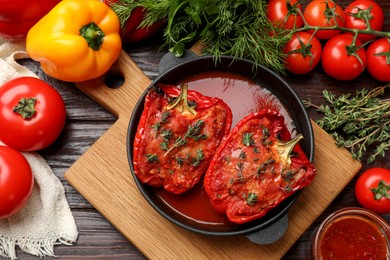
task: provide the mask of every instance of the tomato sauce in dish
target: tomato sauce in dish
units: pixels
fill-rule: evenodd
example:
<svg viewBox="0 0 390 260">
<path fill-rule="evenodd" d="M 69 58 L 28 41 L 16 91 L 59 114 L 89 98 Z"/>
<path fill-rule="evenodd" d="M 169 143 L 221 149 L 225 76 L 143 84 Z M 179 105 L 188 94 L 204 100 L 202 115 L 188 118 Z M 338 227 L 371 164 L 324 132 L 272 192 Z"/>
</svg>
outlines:
<svg viewBox="0 0 390 260">
<path fill-rule="evenodd" d="M 231 108 L 233 115 L 232 126 L 249 114 L 260 110 L 264 108 L 270 108 L 277 111 L 283 115 L 286 125 L 292 136 L 296 135 L 295 127 L 289 114 L 278 98 L 269 91 L 244 76 L 230 72 L 220 71 L 212 71 L 195 75 L 185 79 L 182 83 L 187 83 L 189 89 L 197 91 L 204 95 L 212 97 L 217 97 L 221 99 Z M 232 224 L 224 214 L 219 214 L 211 205 L 210 200 L 203 187 L 203 179 L 194 187 L 185 193 L 179 195 L 171 194 L 163 189 L 155 189 L 157 197 L 166 205 L 177 213 L 198 223 L 210 225 L 225 225 Z"/>
<path fill-rule="evenodd" d="M 215 71 L 211 72 L 207 72 L 192 76 L 184 81 L 189 84 L 189 89 L 195 90 L 207 96 L 214 96 L 222 99 L 231 109 L 233 113 L 233 119 L 232 126 L 236 125 L 236 123 L 249 114 L 260 110 L 264 108 L 270 108 L 280 113 L 285 119 L 286 124 L 293 137 L 294 135 L 295 129 L 292 123 L 292 120 L 288 112 L 277 97 L 268 90 L 260 86 L 253 81 L 241 75 L 229 72 L 221 71 Z"/>
<path fill-rule="evenodd" d="M 375 223 L 363 217 L 355 216 L 345 216 L 336 220 L 325 229 L 322 237 L 320 240 L 321 259 L 328 260 L 328 259 L 357 260 L 362 260 L 366 259 L 375 260 L 383 260 L 387 259 L 387 243 L 384 236 Z"/>
</svg>

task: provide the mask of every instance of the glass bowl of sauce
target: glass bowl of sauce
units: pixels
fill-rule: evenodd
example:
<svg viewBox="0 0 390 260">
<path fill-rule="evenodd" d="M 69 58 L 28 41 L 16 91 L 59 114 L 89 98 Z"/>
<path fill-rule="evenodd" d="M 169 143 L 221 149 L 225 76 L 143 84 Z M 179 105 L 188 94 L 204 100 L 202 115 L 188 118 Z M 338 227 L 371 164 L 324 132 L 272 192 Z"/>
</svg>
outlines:
<svg viewBox="0 0 390 260">
<path fill-rule="evenodd" d="M 320 226 L 314 238 L 313 249 L 313 256 L 315 260 L 340 259 L 358 259 L 385 260 L 390 258 L 390 225 L 382 218 L 373 212 L 362 208 L 354 207 L 349 207 L 337 211 L 333 213 L 324 220 Z"/>
</svg>

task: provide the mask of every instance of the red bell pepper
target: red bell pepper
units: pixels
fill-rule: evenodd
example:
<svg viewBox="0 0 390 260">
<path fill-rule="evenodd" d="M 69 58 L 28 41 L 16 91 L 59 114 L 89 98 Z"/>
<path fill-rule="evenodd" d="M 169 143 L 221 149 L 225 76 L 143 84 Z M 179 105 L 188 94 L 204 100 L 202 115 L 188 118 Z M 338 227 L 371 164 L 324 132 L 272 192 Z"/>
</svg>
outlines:
<svg viewBox="0 0 390 260">
<path fill-rule="evenodd" d="M 224 140 L 216 152 L 205 175 L 204 182 L 205 191 L 209 195 L 212 205 L 218 212 L 226 214 L 230 221 L 240 224 L 260 218 L 297 190 L 309 185 L 315 176 L 315 169 L 297 143 L 303 137 L 299 135 L 291 140 L 290 133 L 285 126 L 284 119 L 279 113 L 269 109 L 251 114 L 240 121 Z"/>
<path fill-rule="evenodd" d="M 30 28 L 34 25 L 56 5 L 61 1 L 59 0 L 0 0 L 0 36 L 9 40 L 20 40 L 25 38 Z"/>
<path fill-rule="evenodd" d="M 182 193 L 193 187 L 203 176 L 217 148 L 230 130 L 232 121 L 232 113 L 229 107 L 219 98 L 203 96 L 199 92 L 188 90 L 188 85 L 184 84 L 179 88 L 169 85 L 160 85 L 151 89 L 145 98 L 144 109 L 140 119 L 135 137 L 133 152 L 133 164 L 135 173 L 143 183 L 156 187 L 163 187 L 169 192 L 176 194 Z"/>
<path fill-rule="evenodd" d="M 144 8 L 139 6 L 134 8 L 131 12 L 130 15 L 126 21 L 121 21 L 122 26 L 121 27 L 121 37 L 123 42 L 137 42 L 147 38 L 154 34 L 163 27 L 164 23 L 163 21 L 159 21 L 154 23 L 150 26 L 142 27 L 141 24 L 145 16 L 145 12 Z M 113 7 L 113 4 L 117 4 L 119 0 L 104 0 L 105 3 L 111 7 Z M 123 19 L 122 16 L 119 16 L 119 20 Z M 116 12 L 115 8 L 112 9 Z"/>
</svg>

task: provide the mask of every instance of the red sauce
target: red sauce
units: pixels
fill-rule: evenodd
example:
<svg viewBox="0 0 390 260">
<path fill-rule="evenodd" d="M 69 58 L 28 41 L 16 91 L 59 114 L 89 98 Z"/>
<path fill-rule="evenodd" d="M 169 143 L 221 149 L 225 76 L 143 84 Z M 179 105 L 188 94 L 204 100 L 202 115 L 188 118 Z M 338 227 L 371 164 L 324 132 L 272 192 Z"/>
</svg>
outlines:
<svg viewBox="0 0 390 260">
<path fill-rule="evenodd" d="M 251 113 L 258 111 L 264 108 L 272 108 L 279 111 L 285 118 L 288 129 L 294 136 L 294 130 L 291 118 L 286 110 L 277 98 L 269 91 L 263 88 L 252 81 L 241 75 L 228 72 L 218 71 L 197 74 L 191 78 L 185 79 L 183 83 L 188 83 L 189 89 L 195 90 L 207 96 L 212 96 L 220 98 L 231 108 L 233 115 L 232 127 L 244 117 Z M 170 194 L 163 189 L 156 189 L 157 194 L 163 202 L 178 213 L 199 223 L 213 225 L 227 225 L 229 222 L 225 216 L 217 213 L 210 204 L 209 198 L 203 189 L 203 179 L 196 186 L 186 193 L 179 195 Z"/>
<path fill-rule="evenodd" d="M 180 195 L 176 195 L 168 192 L 163 189 L 156 190 L 157 193 L 161 200 L 171 208 L 178 213 L 199 223 L 210 225 L 226 225 L 230 223 L 226 216 L 221 214 L 217 213 L 211 205 L 210 200 L 203 188 L 203 178 L 199 183 L 190 190 L 185 193 Z"/>
<path fill-rule="evenodd" d="M 323 260 L 331 259 L 335 260 L 339 259 L 348 260 L 358 259 L 385 260 L 387 253 L 387 244 L 384 236 L 375 224 L 364 218 L 347 216 L 334 221 L 324 232 L 323 238 L 320 242 L 320 247 L 322 258 Z"/>
</svg>

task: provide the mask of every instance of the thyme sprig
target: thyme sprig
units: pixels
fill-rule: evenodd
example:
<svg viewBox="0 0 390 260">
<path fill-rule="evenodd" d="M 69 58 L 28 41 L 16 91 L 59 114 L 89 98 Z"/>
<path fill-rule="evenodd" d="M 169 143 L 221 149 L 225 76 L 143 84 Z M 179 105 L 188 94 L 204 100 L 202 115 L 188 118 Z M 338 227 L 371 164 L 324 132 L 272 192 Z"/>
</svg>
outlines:
<svg viewBox="0 0 390 260">
<path fill-rule="evenodd" d="M 170 115 L 170 112 L 166 111 L 164 111 L 161 115 L 161 116 L 160 120 L 151 126 L 152 129 L 156 132 L 155 137 L 156 139 L 158 135 L 158 131 L 160 130 L 162 124 L 166 123 L 167 122 Z"/>
<path fill-rule="evenodd" d="M 146 157 L 146 161 L 150 163 L 159 162 L 157 154 L 146 154 L 145 157 Z"/>
<path fill-rule="evenodd" d="M 196 155 L 196 157 L 192 158 L 191 163 L 191 165 L 195 167 L 199 166 L 199 165 L 204 159 L 204 154 L 202 149 L 198 149 Z"/>
<path fill-rule="evenodd" d="M 202 140 L 207 138 L 207 135 L 201 133 L 201 131 L 204 125 L 204 121 L 202 120 L 198 120 L 193 124 L 188 126 L 186 133 L 182 136 L 177 137 L 173 145 L 165 152 L 164 156 L 165 156 L 170 153 L 173 149 L 183 146 L 187 143 L 187 139 L 192 139 L 196 141 Z"/>
<path fill-rule="evenodd" d="M 329 104 L 316 105 L 308 101 L 304 101 L 305 107 L 313 107 L 324 116 L 315 122 L 334 137 L 338 146 L 347 148 L 351 151 L 353 158 L 360 161 L 369 147 L 373 147 L 374 149 L 367 159 L 367 163 L 371 163 L 375 161 L 378 156 L 385 157 L 385 152 L 389 150 L 390 146 L 390 99 L 381 99 L 377 97 L 383 95 L 386 89 L 390 88 L 390 84 L 385 86 L 375 88 L 370 91 L 364 89 L 357 91 L 355 97 L 350 94 L 345 94 L 338 96 L 326 90 L 323 91 L 323 97 Z"/>
</svg>

